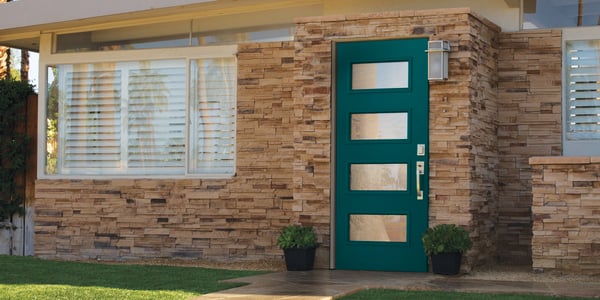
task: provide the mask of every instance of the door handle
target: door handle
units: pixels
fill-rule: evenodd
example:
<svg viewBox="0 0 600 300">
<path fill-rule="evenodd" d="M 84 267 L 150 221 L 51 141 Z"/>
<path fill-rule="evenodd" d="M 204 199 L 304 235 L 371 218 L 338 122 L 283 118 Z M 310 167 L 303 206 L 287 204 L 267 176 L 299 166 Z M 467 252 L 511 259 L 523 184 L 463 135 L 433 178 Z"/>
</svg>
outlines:
<svg viewBox="0 0 600 300">
<path fill-rule="evenodd" d="M 420 179 L 421 179 L 421 175 L 424 175 L 424 170 L 425 166 L 423 161 L 417 161 L 416 164 L 416 186 L 417 200 L 422 200 L 424 199 L 423 192 L 421 188 Z"/>
</svg>

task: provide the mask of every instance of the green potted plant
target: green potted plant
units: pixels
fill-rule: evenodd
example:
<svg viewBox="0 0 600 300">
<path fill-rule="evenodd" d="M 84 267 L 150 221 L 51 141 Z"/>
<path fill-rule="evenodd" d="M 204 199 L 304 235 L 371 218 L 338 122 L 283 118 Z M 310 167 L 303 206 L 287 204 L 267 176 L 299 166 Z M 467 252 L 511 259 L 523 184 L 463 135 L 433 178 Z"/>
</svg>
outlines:
<svg viewBox="0 0 600 300">
<path fill-rule="evenodd" d="M 316 246 L 317 248 L 317 237 L 315 232 L 311 226 L 295 225 L 287 225 L 282 231 L 277 241 L 277 244 L 284 252 L 287 271 L 301 271 L 310 270 L 313 268 Z"/>
<path fill-rule="evenodd" d="M 423 234 L 422 239 L 424 250 L 431 260 L 432 271 L 434 274 L 451 275 L 455 275 L 459 273 L 460 269 L 462 254 L 471 248 L 472 244 L 468 232 L 464 229 L 453 224 L 441 224 L 430 228 Z"/>
</svg>

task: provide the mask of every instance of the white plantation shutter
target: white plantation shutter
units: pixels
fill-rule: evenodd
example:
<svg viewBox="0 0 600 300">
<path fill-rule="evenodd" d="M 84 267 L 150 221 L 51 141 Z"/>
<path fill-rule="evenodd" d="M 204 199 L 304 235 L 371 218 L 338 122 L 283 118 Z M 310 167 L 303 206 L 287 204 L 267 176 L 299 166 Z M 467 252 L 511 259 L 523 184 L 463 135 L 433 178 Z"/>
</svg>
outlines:
<svg viewBox="0 0 600 300">
<path fill-rule="evenodd" d="M 62 133 L 60 147 L 63 169 L 82 168 L 119 168 L 121 163 L 120 145 L 121 135 L 121 72 L 116 70 L 110 71 L 73 71 L 69 67 L 70 71 L 63 72 L 65 87 L 64 100 L 62 110 L 65 117 L 61 119 L 60 126 Z"/>
<path fill-rule="evenodd" d="M 566 77 L 565 130 L 565 142 L 564 149 L 565 155 L 582 155 L 599 154 L 600 151 L 596 142 L 600 142 L 600 42 L 597 40 L 583 40 L 579 41 L 568 41 L 566 44 L 565 55 L 566 59 L 565 68 Z"/>
<path fill-rule="evenodd" d="M 568 111 L 568 124 L 567 139 L 572 140 L 600 139 L 600 43 L 593 41 L 573 41 L 568 43 L 567 56 Z"/>
<path fill-rule="evenodd" d="M 130 70 L 128 74 L 128 131 L 127 164 L 129 168 L 140 168 L 144 169 L 163 168 L 162 172 L 168 172 L 165 168 L 179 168 L 182 173 L 185 167 L 186 107 L 186 68 L 185 61 L 170 61 L 169 65 L 174 67 L 159 67 Z"/>
<path fill-rule="evenodd" d="M 52 82 L 50 86 L 47 105 L 47 132 L 46 165 L 47 175 L 75 178 L 80 175 L 96 178 L 116 176 L 153 176 L 176 175 L 215 178 L 232 177 L 235 173 L 235 149 L 237 65 L 234 54 L 236 47 L 217 47 L 213 48 L 199 48 L 185 52 L 188 58 L 170 58 L 161 51 L 155 51 L 162 59 L 135 61 L 85 63 L 56 65 L 51 67 Z"/>
<path fill-rule="evenodd" d="M 237 73 L 236 60 L 232 58 L 205 59 L 193 61 L 192 66 L 193 77 L 192 92 L 192 109 L 191 116 L 192 122 L 191 158 L 190 169 L 191 173 L 233 175 L 235 171 L 235 134 Z"/>
</svg>

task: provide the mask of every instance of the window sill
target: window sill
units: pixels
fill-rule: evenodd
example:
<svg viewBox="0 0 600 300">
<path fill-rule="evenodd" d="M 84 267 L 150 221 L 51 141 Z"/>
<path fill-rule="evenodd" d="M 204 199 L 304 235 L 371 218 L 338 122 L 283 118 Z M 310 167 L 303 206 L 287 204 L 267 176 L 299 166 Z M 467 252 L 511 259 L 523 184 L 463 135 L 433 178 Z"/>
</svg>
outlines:
<svg viewBox="0 0 600 300">
<path fill-rule="evenodd" d="M 205 174 L 171 175 L 50 175 L 42 174 L 38 175 L 38 179 L 43 180 L 190 180 L 226 180 L 234 178 L 236 174 L 225 174 L 219 175 L 211 174 L 209 175 Z"/>
</svg>

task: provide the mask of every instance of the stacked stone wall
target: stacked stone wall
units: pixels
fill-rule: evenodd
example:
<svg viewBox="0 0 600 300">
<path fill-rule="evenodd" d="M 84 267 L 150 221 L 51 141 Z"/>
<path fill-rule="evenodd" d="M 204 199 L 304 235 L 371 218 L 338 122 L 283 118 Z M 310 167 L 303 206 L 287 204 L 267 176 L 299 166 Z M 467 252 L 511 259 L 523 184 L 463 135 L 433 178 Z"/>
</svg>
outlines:
<svg viewBox="0 0 600 300">
<path fill-rule="evenodd" d="M 332 81 L 333 41 L 402 38 L 425 38 L 449 40 L 452 46 L 449 58 L 449 78 L 446 82 L 430 82 L 430 163 L 429 224 L 454 223 L 468 228 L 475 246 L 467 255 L 467 266 L 491 260 L 496 254 L 494 227 L 497 189 L 496 118 L 498 114 L 495 76 L 499 28 L 466 9 L 391 12 L 359 15 L 305 18 L 297 20 L 295 42 L 243 44 L 239 46 L 238 61 L 237 172 L 233 179 L 211 180 L 187 179 L 43 180 L 37 181 L 35 207 L 36 254 L 44 257 L 126 259 L 163 257 L 241 260 L 281 259 L 282 252 L 275 243 L 279 230 L 287 224 L 300 222 L 316 227 L 321 245 L 317 254 L 317 267 L 329 267 L 331 221 Z"/>
<path fill-rule="evenodd" d="M 35 254 L 43 257 L 113 259 L 165 258 L 188 258 L 248 260 L 280 259 L 283 253 L 275 245 L 276 237 L 283 226 L 299 221 L 302 205 L 294 201 L 292 160 L 294 151 L 292 93 L 293 87 L 294 43 L 240 44 L 238 54 L 237 146 L 237 172 L 233 179 L 212 180 L 185 179 L 48 180 L 37 180 L 35 199 L 32 205 L 35 209 Z"/>
<path fill-rule="evenodd" d="M 469 133 L 468 139 L 471 144 L 470 153 L 470 163 L 471 169 L 470 180 L 471 198 L 470 196 L 471 232 L 472 239 L 477 243 L 470 257 L 473 261 L 481 264 L 494 262 L 496 250 L 496 235 L 498 199 L 498 171 L 497 126 L 498 104 L 497 89 L 498 30 L 475 18 L 471 20 L 471 42 L 459 45 L 459 50 L 462 48 L 470 50 L 471 76 L 469 90 L 470 94 Z"/>
<path fill-rule="evenodd" d="M 501 262 L 531 264 L 531 249 L 532 227 L 531 209 L 532 201 L 532 170 L 528 163 L 529 158 L 533 156 L 543 156 L 560 155 L 562 150 L 561 141 L 561 67 L 562 57 L 561 42 L 562 36 L 560 30 L 530 30 L 522 32 L 501 33 L 499 43 L 498 72 L 499 79 L 498 88 L 498 149 L 499 213 L 497 229 L 498 235 L 498 257 Z"/>
<path fill-rule="evenodd" d="M 581 274 L 600 275 L 600 157 L 534 157 L 530 159 L 533 170 L 532 182 L 533 190 L 533 203 L 532 207 L 533 221 L 532 254 L 533 258 L 533 269 L 540 270 Z"/>
<path fill-rule="evenodd" d="M 495 138 L 496 128 L 495 59 L 497 55 L 496 43 L 499 28 L 465 9 L 444 10 L 410 11 L 344 16 L 305 18 L 298 21 L 296 41 L 296 91 L 294 95 L 296 128 L 294 141 L 296 153 L 294 163 L 295 199 L 302 195 L 304 201 L 310 201 L 325 210 L 314 212 L 314 217 L 328 219 L 331 176 L 330 149 L 331 132 L 330 128 L 331 102 L 331 67 L 333 42 L 362 39 L 415 38 L 426 37 L 451 41 L 452 49 L 449 56 L 449 80 L 441 82 L 430 82 L 430 176 L 429 213 L 430 225 L 442 223 L 454 223 L 468 228 L 475 245 L 474 249 L 468 254 L 467 266 L 491 260 L 495 254 L 494 219 L 496 207 L 496 153 Z M 323 180 L 315 180 L 318 173 Z"/>
</svg>

